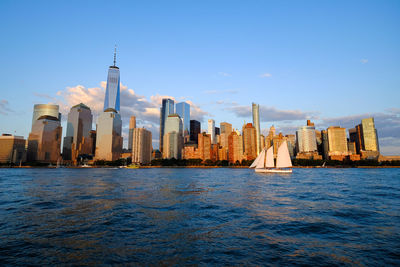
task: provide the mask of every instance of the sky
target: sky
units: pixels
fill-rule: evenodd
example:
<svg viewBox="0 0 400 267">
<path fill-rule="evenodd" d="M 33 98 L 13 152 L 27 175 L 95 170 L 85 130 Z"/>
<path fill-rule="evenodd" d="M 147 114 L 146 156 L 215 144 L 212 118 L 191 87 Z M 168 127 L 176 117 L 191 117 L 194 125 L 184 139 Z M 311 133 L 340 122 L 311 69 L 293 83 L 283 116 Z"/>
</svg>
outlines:
<svg viewBox="0 0 400 267">
<path fill-rule="evenodd" d="M 40 103 L 57 103 L 63 115 L 63 130 L 69 109 L 80 102 L 87 104 L 94 112 L 94 123 L 103 106 L 105 85 L 108 68 L 113 62 L 113 46 L 117 45 L 117 62 L 121 75 L 121 110 L 125 148 L 130 115 L 136 115 L 139 126 L 152 130 L 154 147 L 158 147 L 159 110 L 162 97 L 171 97 L 177 102 L 185 101 L 191 104 L 191 117 L 201 121 L 205 131 L 208 118 L 214 119 L 217 127 L 221 121 L 231 123 L 240 130 L 244 122 L 252 122 L 251 111 L 252 101 L 260 105 L 261 128 L 265 133 L 273 125 L 284 134 L 294 134 L 297 128 L 311 119 L 319 130 L 332 126 L 351 128 L 360 123 L 362 118 L 374 116 L 382 155 L 400 155 L 400 1 L 203 1 L 17 1 L 1 0 L 0 5 L 1 20 L 0 29 L 1 82 L 0 89 L 0 133 L 10 133 L 27 137 L 31 128 L 33 105 Z"/>
</svg>

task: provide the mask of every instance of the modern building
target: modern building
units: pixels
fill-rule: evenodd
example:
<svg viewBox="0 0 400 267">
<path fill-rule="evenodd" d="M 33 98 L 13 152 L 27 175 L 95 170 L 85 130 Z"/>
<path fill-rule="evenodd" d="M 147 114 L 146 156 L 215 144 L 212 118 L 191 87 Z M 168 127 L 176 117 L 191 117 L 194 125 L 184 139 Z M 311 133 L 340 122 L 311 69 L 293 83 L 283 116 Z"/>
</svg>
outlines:
<svg viewBox="0 0 400 267">
<path fill-rule="evenodd" d="M 162 105 L 160 109 L 160 126 L 159 145 L 160 152 L 163 153 L 163 139 L 165 132 L 165 124 L 168 117 L 170 115 L 175 113 L 174 108 L 174 100 L 165 98 L 163 99 L 162 100 Z"/>
<path fill-rule="evenodd" d="M 177 103 L 175 107 L 176 111 L 175 112 L 181 117 L 183 124 L 183 136 L 191 135 L 190 134 L 190 106 L 188 103 L 184 102 L 179 102 L 181 103 Z"/>
<path fill-rule="evenodd" d="M 114 62 L 113 66 L 110 66 L 108 72 L 107 84 L 106 88 L 104 104 L 104 109 L 102 110 L 106 110 L 110 108 L 116 110 L 116 112 L 120 112 L 120 73 L 119 69 L 116 65 L 116 49 L 115 47 L 114 56 Z"/>
<path fill-rule="evenodd" d="M 96 138 L 96 145 L 95 160 L 99 160 L 114 161 L 119 159 L 121 155 L 123 142 L 122 133 L 122 122 L 120 114 L 118 113 L 120 109 L 120 82 L 119 69 L 116 65 L 116 50 L 114 53 L 114 65 L 109 67 L 109 68 L 104 106 L 104 111 L 99 116 L 97 121 Z"/>
<path fill-rule="evenodd" d="M 226 122 L 222 122 L 221 124 L 220 122 L 220 130 L 221 134 L 223 133 L 227 133 L 229 135 L 231 132 L 232 134 L 232 124 Z"/>
<path fill-rule="evenodd" d="M 255 103 L 252 103 L 252 107 L 253 125 L 254 129 L 255 127 L 256 133 L 256 156 L 257 154 L 257 157 L 261 150 L 260 139 L 260 122 L 259 109 L 259 105 Z"/>
<path fill-rule="evenodd" d="M 379 145 L 377 131 L 375 128 L 374 122 L 374 118 L 365 118 L 367 119 L 362 119 L 361 125 L 362 129 L 362 146 L 363 150 L 368 151 L 374 151 L 379 152 Z"/>
<path fill-rule="evenodd" d="M 37 119 L 43 116 L 50 116 L 58 118 L 59 121 L 61 121 L 61 114 L 59 111 L 59 106 L 54 104 L 35 104 L 34 106 L 32 122 L 32 127 Z"/>
<path fill-rule="evenodd" d="M 322 156 L 318 154 L 317 146 L 316 133 L 314 123 L 310 122 L 310 120 L 307 120 L 307 126 L 303 126 L 299 128 L 296 132 L 296 136 L 297 142 L 296 144 L 297 152 L 296 158 L 301 159 L 322 159 Z M 322 134 L 321 132 L 321 136 L 322 138 Z"/>
<path fill-rule="evenodd" d="M 210 134 L 202 133 L 198 135 L 198 152 L 200 159 L 202 159 L 204 161 L 210 159 L 212 159 L 212 145 L 211 136 Z"/>
<path fill-rule="evenodd" d="M 130 118 L 129 129 L 129 133 L 128 146 L 128 150 L 132 152 L 132 146 L 133 136 L 133 132 L 136 127 L 136 118 L 135 116 L 131 116 Z"/>
<path fill-rule="evenodd" d="M 270 128 L 270 129 L 267 136 L 265 138 L 265 148 L 268 148 L 272 146 L 273 144 L 273 139 L 276 135 L 276 130 L 273 124 Z"/>
<path fill-rule="evenodd" d="M 62 128 L 58 117 L 45 115 L 38 118 L 33 125 L 31 133 L 29 135 L 28 140 L 27 161 L 31 162 L 36 161 L 40 162 L 57 163 L 60 157 Z"/>
<path fill-rule="evenodd" d="M 243 158 L 243 139 L 241 135 L 236 131 L 234 131 L 229 135 L 228 140 L 228 144 L 229 142 L 228 149 L 228 159 L 230 163 L 232 163 L 241 162 Z"/>
<path fill-rule="evenodd" d="M 328 145 L 328 158 L 331 159 L 341 159 L 341 161 L 345 157 L 349 155 L 348 148 L 347 140 L 346 129 L 338 126 L 332 126 L 327 129 Z"/>
<path fill-rule="evenodd" d="M 243 144 L 244 158 L 247 160 L 252 160 L 256 158 L 257 156 L 257 138 L 256 131 L 255 127 L 253 127 L 252 123 L 247 123 L 247 124 L 243 126 L 243 131 L 242 129 L 243 135 Z"/>
<path fill-rule="evenodd" d="M 132 144 L 132 162 L 142 164 L 147 164 L 151 162 L 152 154 L 152 133 L 149 131 L 143 128 L 133 128 L 131 144 Z"/>
<path fill-rule="evenodd" d="M 215 121 L 213 119 L 209 119 L 208 122 L 208 129 L 207 133 L 210 134 L 211 138 L 212 145 L 213 144 L 217 143 L 216 142 L 215 129 Z"/>
<path fill-rule="evenodd" d="M 170 158 L 181 159 L 182 150 L 183 146 L 183 136 L 182 134 L 183 130 L 183 126 L 181 118 L 178 114 L 172 114 L 167 117 L 165 124 L 165 131 L 163 139 L 163 158 L 170 159 Z"/>
<path fill-rule="evenodd" d="M 201 132 L 201 123 L 199 121 L 195 120 L 190 120 L 190 141 L 193 142 L 198 143 L 198 134 L 202 133 Z"/>
<path fill-rule="evenodd" d="M 63 144 L 63 160 L 76 160 L 77 156 L 83 154 L 91 154 L 92 149 L 92 145 L 90 141 L 90 132 L 92 129 L 92 119 L 93 117 L 90 108 L 82 103 L 80 103 L 72 107 L 68 115 L 67 129 Z"/>
<path fill-rule="evenodd" d="M 121 155 L 122 151 L 123 138 L 122 137 L 122 122 L 120 114 L 118 114 L 116 110 L 111 108 L 107 109 L 99 115 L 97 123 L 96 136 L 96 145 L 95 160 L 115 161 L 119 159 Z"/>
<path fill-rule="evenodd" d="M 26 153 L 25 149 L 26 141 L 22 136 L 14 136 L 10 134 L 2 134 L 2 136 L 0 136 L 0 163 L 9 163 L 18 164 L 25 161 L 26 159 Z"/>
</svg>

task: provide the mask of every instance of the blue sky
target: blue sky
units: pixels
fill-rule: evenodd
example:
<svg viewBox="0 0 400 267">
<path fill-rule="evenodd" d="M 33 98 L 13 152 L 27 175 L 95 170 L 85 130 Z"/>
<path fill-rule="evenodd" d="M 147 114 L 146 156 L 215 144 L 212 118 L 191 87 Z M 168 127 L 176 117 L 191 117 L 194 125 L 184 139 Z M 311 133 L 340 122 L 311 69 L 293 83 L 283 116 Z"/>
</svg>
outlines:
<svg viewBox="0 0 400 267">
<path fill-rule="evenodd" d="M 97 106 L 93 110 L 101 109 L 102 82 L 106 80 L 108 66 L 112 64 L 114 44 L 118 46 L 117 64 L 121 70 L 121 81 L 125 90 L 121 113 L 124 121 L 124 135 L 130 114 L 136 115 L 140 124 L 153 130 L 153 139 L 158 139 L 157 110 L 161 96 L 172 96 L 178 101 L 190 101 L 196 106 L 192 116 L 203 121 L 203 129 L 208 118 L 215 118 L 217 126 L 222 121 L 230 122 L 239 129 L 244 121 L 251 121 L 250 106 L 253 101 L 261 105 L 261 129 L 267 129 L 273 124 L 285 133 L 292 133 L 309 118 L 315 121 L 319 130 L 335 124 L 347 128 L 359 124 L 362 117 L 375 116 L 382 152 L 386 154 L 400 154 L 400 1 L 394 1 L 10 1 L 2 0 L 0 4 L 2 22 L 0 26 L 1 39 L 0 46 L 1 63 L 0 131 L 29 136 L 33 103 L 60 103 L 65 114 L 74 102 L 81 100 Z"/>
</svg>

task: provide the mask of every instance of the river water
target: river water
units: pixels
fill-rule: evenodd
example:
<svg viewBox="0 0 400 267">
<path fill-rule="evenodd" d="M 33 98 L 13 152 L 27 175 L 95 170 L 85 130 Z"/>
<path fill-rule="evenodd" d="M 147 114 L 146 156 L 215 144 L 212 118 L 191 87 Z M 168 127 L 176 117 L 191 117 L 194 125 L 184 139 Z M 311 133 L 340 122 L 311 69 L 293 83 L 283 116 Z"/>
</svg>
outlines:
<svg viewBox="0 0 400 267">
<path fill-rule="evenodd" d="M 0 169 L 0 265 L 159 265 L 303 265 L 400 265 L 400 169 L 295 169 L 292 175 L 278 175 L 256 174 L 250 169 Z"/>
</svg>

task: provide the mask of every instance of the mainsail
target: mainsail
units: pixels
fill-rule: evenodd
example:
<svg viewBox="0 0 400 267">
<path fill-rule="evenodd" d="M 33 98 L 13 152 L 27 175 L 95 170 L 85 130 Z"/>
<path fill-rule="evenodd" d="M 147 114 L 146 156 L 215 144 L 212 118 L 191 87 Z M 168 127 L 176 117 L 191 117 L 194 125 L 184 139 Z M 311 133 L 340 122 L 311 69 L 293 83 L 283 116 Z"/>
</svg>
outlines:
<svg viewBox="0 0 400 267">
<path fill-rule="evenodd" d="M 274 159 L 273 150 L 273 146 L 272 146 L 268 148 L 266 158 L 266 162 L 265 167 L 269 168 L 273 168 L 274 166 Z"/>
<path fill-rule="evenodd" d="M 249 168 L 254 168 L 259 164 L 257 163 L 262 162 L 263 165 L 264 163 L 265 154 L 264 151 L 266 149 L 264 149 L 253 162 Z M 261 162 L 260 159 L 262 158 L 263 158 Z"/>
<path fill-rule="evenodd" d="M 265 166 L 265 158 L 266 154 L 265 147 L 261 153 L 260 153 L 258 158 L 259 158 L 258 162 L 257 163 L 256 168 L 264 168 Z"/>
<path fill-rule="evenodd" d="M 292 165 L 288 149 L 287 142 L 285 141 L 279 146 L 277 156 L 277 162 L 276 167 L 279 168 L 287 168 L 292 167 Z M 268 159 L 268 156 L 267 157 Z"/>
</svg>

